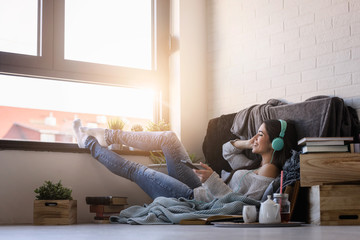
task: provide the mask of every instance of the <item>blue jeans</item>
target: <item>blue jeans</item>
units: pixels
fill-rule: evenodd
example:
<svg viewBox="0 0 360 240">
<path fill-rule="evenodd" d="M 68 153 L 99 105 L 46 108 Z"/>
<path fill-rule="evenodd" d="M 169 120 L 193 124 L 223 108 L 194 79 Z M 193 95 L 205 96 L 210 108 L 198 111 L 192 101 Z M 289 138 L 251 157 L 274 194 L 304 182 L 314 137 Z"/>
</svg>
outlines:
<svg viewBox="0 0 360 240">
<path fill-rule="evenodd" d="M 105 132 L 105 139 L 109 145 L 115 143 L 122 144 L 144 150 L 145 151 L 162 150 L 164 154 L 167 163 L 168 175 L 149 168 L 141 164 L 130 161 L 110 150 L 105 147 L 102 147 L 94 137 L 89 136 L 85 143 L 85 147 L 90 150 L 92 156 L 100 162 L 112 172 L 115 174 L 135 182 L 139 186 L 153 199 L 160 196 L 177 198 L 182 197 L 189 199 L 193 198 L 193 189 L 197 187 L 201 186 L 201 182 L 192 169 L 181 163 L 182 159 L 190 161 L 189 156 L 185 149 L 177 137 L 174 132 L 129 132 L 118 130 L 111 130 L 107 129 Z"/>
</svg>

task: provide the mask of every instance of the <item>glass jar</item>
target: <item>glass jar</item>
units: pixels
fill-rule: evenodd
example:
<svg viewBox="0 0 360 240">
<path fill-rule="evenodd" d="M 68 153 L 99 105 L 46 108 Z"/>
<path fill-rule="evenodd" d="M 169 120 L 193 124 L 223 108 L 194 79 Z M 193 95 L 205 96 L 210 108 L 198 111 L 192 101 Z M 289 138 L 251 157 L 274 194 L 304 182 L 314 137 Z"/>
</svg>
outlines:
<svg viewBox="0 0 360 240">
<path fill-rule="evenodd" d="M 274 193 L 273 196 L 273 200 L 274 202 L 279 204 L 280 206 L 281 222 L 285 223 L 289 222 L 290 218 L 290 202 L 288 199 L 288 194 L 284 193 L 282 194 L 278 193 Z"/>
</svg>

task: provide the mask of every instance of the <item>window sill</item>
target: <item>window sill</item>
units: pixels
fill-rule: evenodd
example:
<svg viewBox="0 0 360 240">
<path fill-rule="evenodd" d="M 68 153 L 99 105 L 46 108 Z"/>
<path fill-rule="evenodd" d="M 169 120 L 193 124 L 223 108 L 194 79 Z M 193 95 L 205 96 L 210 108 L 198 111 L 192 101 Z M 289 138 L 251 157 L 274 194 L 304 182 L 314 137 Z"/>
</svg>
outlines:
<svg viewBox="0 0 360 240">
<path fill-rule="evenodd" d="M 53 152 L 76 153 L 90 153 L 89 149 L 83 149 L 78 147 L 77 143 L 66 143 L 44 142 L 28 141 L 6 140 L 0 140 L 0 150 L 12 150 L 35 151 L 44 151 Z M 121 155 L 128 155 L 145 156 L 149 156 L 149 152 L 145 151 L 131 150 L 126 149 L 122 150 L 117 150 L 113 151 Z"/>
</svg>

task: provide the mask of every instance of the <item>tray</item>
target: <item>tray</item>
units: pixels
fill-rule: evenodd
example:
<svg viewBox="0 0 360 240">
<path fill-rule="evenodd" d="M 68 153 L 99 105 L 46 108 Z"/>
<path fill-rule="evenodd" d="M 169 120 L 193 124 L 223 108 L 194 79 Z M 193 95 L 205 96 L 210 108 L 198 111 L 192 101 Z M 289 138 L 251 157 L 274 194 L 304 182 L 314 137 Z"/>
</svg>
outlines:
<svg viewBox="0 0 360 240">
<path fill-rule="evenodd" d="M 304 223 L 300 222 L 293 222 L 283 223 L 265 224 L 261 224 L 257 222 L 251 223 L 230 222 L 214 222 L 213 225 L 217 227 L 223 227 L 242 228 L 259 228 L 278 227 L 297 227 L 302 225 Z"/>
</svg>

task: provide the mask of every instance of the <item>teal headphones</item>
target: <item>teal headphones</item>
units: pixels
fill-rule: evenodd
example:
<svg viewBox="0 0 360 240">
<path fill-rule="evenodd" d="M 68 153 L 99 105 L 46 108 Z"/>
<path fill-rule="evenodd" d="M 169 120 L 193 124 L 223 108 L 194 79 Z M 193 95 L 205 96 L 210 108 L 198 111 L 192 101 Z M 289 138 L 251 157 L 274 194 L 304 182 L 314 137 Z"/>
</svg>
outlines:
<svg viewBox="0 0 360 240">
<path fill-rule="evenodd" d="M 287 122 L 283 120 L 279 119 L 279 120 L 281 124 L 281 130 L 279 136 L 280 137 L 275 138 L 272 142 L 272 147 L 274 150 L 275 151 L 273 152 L 282 150 L 284 146 L 284 140 L 283 140 L 287 126 Z"/>
</svg>

